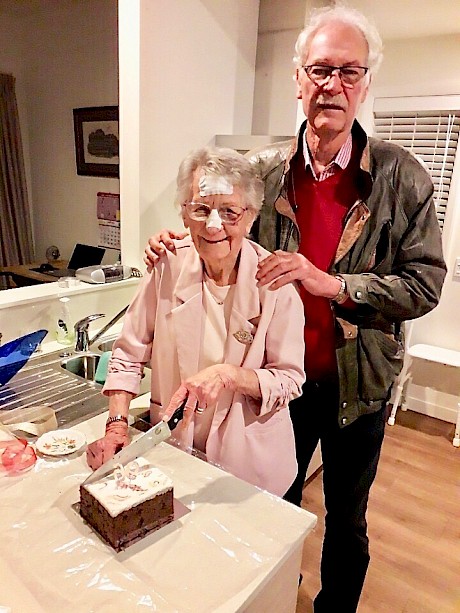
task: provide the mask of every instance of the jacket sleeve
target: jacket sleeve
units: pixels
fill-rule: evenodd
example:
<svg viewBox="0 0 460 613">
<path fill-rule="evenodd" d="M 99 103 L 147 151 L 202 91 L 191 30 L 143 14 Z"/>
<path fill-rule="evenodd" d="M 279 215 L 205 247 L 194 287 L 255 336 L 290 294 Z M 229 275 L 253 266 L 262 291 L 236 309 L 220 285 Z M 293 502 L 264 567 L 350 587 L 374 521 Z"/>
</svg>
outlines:
<svg viewBox="0 0 460 613">
<path fill-rule="evenodd" d="M 155 325 L 157 298 L 157 294 L 155 278 L 158 273 L 156 266 L 151 272 L 146 272 L 134 297 L 124 317 L 122 332 L 114 344 L 112 355 L 109 362 L 107 378 L 102 393 L 112 390 L 122 390 L 138 395 L 140 382 L 144 366 L 150 359 Z"/>
<path fill-rule="evenodd" d="M 266 362 L 263 368 L 254 370 L 258 376 L 262 397 L 261 405 L 257 407 L 257 411 L 260 415 L 281 409 L 286 408 L 291 400 L 301 395 L 302 391 L 302 386 L 305 380 L 304 363 L 304 308 L 298 292 L 291 284 L 280 288 L 271 320 L 268 325 L 266 336 Z"/>
<path fill-rule="evenodd" d="M 357 274 L 343 274 L 350 297 L 358 306 L 358 314 L 369 314 L 374 310 L 386 319 L 398 322 L 419 317 L 429 312 L 438 304 L 446 271 L 442 250 L 441 235 L 433 200 L 433 185 L 431 179 L 416 159 L 408 152 L 402 151 L 385 177 L 377 176 L 375 180 L 377 195 L 373 195 L 375 208 L 385 198 L 394 203 L 392 217 L 382 221 L 374 253 L 375 259 L 368 271 Z"/>
</svg>

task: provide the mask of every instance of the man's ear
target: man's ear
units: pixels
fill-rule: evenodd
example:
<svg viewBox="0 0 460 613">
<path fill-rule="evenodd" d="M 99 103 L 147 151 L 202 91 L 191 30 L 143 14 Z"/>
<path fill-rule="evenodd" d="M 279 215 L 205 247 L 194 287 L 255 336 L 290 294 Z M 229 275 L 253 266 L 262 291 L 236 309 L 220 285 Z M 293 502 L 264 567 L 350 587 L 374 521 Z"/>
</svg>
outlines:
<svg viewBox="0 0 460 613">
<path fill-rule="evenodd" d="M 297 99 L 302 99 L 302 95 L 301 84 L 299 74 L 299 68 L 296 68 L 296 72 L 294 78 L 294 79 L 296 82 L 296 95 Z"/>
<path fill-rule="evenodd" d="M 371 82 L 372 78 L 373 77 L 369 76 L 368 82 L 366 86 L 363 90 L 363 92 L 361 96 L 360 103 L 362 104 L 365 100 L 367 96 Z"/>
</svg>

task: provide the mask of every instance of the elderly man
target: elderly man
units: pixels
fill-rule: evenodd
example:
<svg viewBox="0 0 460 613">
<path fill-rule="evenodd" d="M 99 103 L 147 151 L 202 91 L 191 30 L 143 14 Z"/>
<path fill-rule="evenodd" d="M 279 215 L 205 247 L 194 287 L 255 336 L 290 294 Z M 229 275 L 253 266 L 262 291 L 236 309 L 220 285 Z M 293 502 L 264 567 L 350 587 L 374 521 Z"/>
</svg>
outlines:
<svg viewBox="0 0 460 613">
<path fill-rule="evenodd" d="M 342 6 L 316 10 L 296 41 L 296 85 L 306 118 L 294 142 L 274 144 L 248 154 L 265 183 L 265 199 L 260 216 L 253 228 L 252 237 L 273 253 L 260 264 L 257 276 L 259 284 L 275 289 L 289 282 L 298 282 L 305 310 L 306 380 L 302 397 L 291 402 L 290 410 L 295 432 L 299 474 L 284 498 L 300 506 L 307 468 L 318 441 L 321 442 L 326 519 L 321 568 L 322 587 L 314 602 L 314 612 L 356 612 L 369 561 L 366 513 L 370 488 L 375 477 L 386 423 L 385 409 L 392 384 L 401 367 L 402 349 L 400 326 L 404 320 L 420 317 L 435 307 L 439 300 L 446 269 L 442 254 L 440 234 L 432 199 L 433 187 L 430 177 L 413 156 L 398 146 L 367 137 L 355 118 L 361 103 L 365 100 L 371 79 L 381 61 L 381 40 L 376 30 L 360 12 Z M 172 244 L 165 230 L 149 240 L 146 261 Z"/>
</svg>

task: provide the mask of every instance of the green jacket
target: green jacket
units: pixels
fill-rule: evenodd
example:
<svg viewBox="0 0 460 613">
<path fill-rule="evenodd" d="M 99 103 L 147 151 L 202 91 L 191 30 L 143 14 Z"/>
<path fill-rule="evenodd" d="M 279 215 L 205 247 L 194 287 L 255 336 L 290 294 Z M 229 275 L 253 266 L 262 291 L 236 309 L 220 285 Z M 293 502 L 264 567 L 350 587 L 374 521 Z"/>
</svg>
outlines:
<svg viewBox="0 0 460 613">
<path fill-rule="evenodd" d="M 362 414 L 374 412 L 388 399 L 391 386 L 402 367 L 403 343 L 400 330 L 402 321 L 420 317 L 433 309 L 439 301 L 446 269 L 442 253 L 440 230 L 432 197 L 433 184 L 428 174 L 411 153 L 397 145 L 368 137 L 356 121 L 351 133 L 362 144 L 361 173 L 359 185 L 360 199 L 349 209 L 331 273 L 340 273 L 346 281 L 348 293 L 357 306 L 352 309 L 331 303 L 335 319 L 337 360 L 340 386 L 339 424 L 344 427 Z M 304 122 L 296 139 L 270 145 L 246 154 L 257 167 L 265 183 L 265 197 L 260 216 L 253 228 L 251 238 L 270 251 L 277 249 L 297 251 L 301 238 L 294 211 L 287 199 L 287 190 L 290 160 L 302 143 L 305 126 Z"/>
</svg>

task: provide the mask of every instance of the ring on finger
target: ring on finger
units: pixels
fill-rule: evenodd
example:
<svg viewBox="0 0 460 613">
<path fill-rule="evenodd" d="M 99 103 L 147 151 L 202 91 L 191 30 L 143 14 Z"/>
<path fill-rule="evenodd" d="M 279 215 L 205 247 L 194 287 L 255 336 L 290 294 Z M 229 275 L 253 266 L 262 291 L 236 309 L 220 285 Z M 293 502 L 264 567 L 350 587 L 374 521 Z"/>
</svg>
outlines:
<svg viewBox="0 0 460 613">
<path fill-rule="evenodd" d="M 200 414 L 204 413 L 205 409 L 206 408 L 200 407 L 197 406 L 195 410 L 196 412 Z"/>
</svg>

